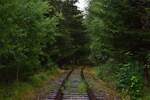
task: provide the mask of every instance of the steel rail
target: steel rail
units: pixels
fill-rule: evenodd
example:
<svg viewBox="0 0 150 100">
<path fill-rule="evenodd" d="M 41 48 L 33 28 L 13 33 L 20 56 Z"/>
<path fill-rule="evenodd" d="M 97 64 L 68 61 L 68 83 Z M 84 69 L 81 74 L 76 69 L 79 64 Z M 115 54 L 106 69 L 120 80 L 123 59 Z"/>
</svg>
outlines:
<svg viewBox="0 0 150 100">
<path fill-rule="evenodd" d="M 81 77 L 85 84 L 86 84 L 88 96 L 90 100 L 97 100 L 96 96 L 95 95 L 89 85 L 85 78 L 83 70 L 85 69 L 83 67 L 81 70 Z"/>
<path fill-rule="evenodd" d="M 65 84 L 69 77 L 72 73 L 74 70 L 73 68 L 67 75 L 61 84 L 56 95 L 55 100 L 62 100 L 63 98 L 63 93 L 62 88 L 65 88 Z"/>
</svg>

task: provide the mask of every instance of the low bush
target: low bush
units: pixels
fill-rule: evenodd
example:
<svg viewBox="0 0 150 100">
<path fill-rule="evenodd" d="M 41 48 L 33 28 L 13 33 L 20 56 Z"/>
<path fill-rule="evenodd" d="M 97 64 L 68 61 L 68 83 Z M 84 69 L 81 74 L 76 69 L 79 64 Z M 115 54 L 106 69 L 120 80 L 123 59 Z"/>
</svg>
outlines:
<svg viewBox="0 0 150 100">
<path fill-rule="evenodd" d="M 35 96 L 38 88 L 39 88 L 44 85 L 45 85 L 45 84 L 47 81 L 50 75 L 52 75 L 58 71 L 58 69 L 56 68 L 51 69 L 53 70 L 49 70 L 41 72 L 38 74 L 36 74 L 30 77 L 28 81 L 24 82 L 17 81 L 9 84 L 0 84 L 0 100 L 32 100 Z"/>
<path fill-rule="evenodd" d="M 139 68 L 137 64 L 135 64 L 132 62 L 133 63 L 122 64 L 118 65 L 120 66 L 120 70 L 121 71 L 117 72 L 117 82 L 116 80 L 117 85 L 116 83 L 117 88 L 123 92 L 126 92 L 124 91 L 128 92 L 128 93 L 130 96 L 132 100 L 137 100 L 138 97 L 139 99 L 142 95 L 143 87 L 144 86 L 142 77 L 141 73 L 138 68 Z"/>
<path fill-rule="evenodd" d="M 102 65 L 98 67 L 96 67 L 96 72 L 98 77 L 102 79 L 110 82 L 115 85 L 119 92 L 120 91 L 122 96 L 126 96 L 130 95 L 130 97 L 132 100 L 136 100 L 142 97 L 144 84 L 143 81 L 142 77 L 142 73 L 138 64 L 134 62 L 123 63 L 119 64 L 110 62 L 106 62 L 108 63 Z M 112 82 L 113 79 L 113 83 Z"/>
</svg>

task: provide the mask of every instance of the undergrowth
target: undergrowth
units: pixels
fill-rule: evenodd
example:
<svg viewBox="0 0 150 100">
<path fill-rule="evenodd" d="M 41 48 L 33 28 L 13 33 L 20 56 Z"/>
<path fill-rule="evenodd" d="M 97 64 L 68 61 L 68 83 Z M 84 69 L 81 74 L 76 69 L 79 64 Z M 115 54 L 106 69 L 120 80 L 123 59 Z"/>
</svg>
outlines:
<svg viewBox="0 0 150 100">
<path fill-rule="evenodd" d="M 50 76 L 53 75 L 58 72 L 58 69 L 57 68 L 53 68 L 51 69 L 50 69 L 46 71 L 42 71 L 37 74 L 34 75 L 30 77 L 28 81 L 23 82 L 19 81 L 16 81 L 12 83 L 5 85 L 7 84 L 2 84 L 1 82 L 0 86 L 0 100 L 33 100 L 33 97 L 34 99 L 37 92 L 40 87 L 44 86 L 49 79 Z"/>
<path fill-rule="evenodd" d="M 122 99 L 123 100 L 150 100 L 150 93 L 147 92 L 150 90 L 150 89 L 145 90 L 144 87 L 143 79 L 142 77 L 141 70 L 137 68 L 140 68 L 138 64 L 133 62 L 130 62 L 122 64 L 116 64 L 111 62 L 110 64 L 108 61 L 108 63 L 98 66 L 95 70 L 98 77 L 106 81 L 116 88 L 116 90 L 118 90 Z M 127 99 L 124 99 L 125 98 Z"/>
</svg>

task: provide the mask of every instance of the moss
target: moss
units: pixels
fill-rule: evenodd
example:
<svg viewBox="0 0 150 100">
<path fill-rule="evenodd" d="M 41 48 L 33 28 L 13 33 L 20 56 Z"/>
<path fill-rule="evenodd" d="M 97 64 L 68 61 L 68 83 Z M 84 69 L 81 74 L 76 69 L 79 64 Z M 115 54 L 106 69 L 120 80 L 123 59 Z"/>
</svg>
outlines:
<svg viewBox="0 0 150 100">
<path fill-rule="evenodd" d="M 77 90 L 78 88 L 78 92 L 83 93 L 85 93 L 87 91 L 87 87 L 84 81 L 81 81 L 78 85 Z"/>
</svg>

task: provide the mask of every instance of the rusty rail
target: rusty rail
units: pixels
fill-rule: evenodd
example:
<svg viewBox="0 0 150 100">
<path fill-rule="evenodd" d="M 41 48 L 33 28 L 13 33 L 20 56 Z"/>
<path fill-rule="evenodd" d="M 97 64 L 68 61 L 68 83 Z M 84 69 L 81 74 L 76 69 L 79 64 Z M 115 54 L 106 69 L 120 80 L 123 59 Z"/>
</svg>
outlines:
<svg viewBox="0 0 150 100">
<path fill-rule="evenodd" d="M 61 84 L 59 89 L 56 95 L 55 100 L 62 100 L 63 98 L 63 93 L 62 88 L 65 88 L 65 83 L 68 79 L 71 74 L 72 74 L 73 70 L 73 68 L 67 75 Z"/>
<path fill-rule="evenodd" d="M 89 85 L 85 78 L 83 70 L 85 69 L 83 67 L 81 70 L 81 77 L 84 82 L 85 83 L 87 87 L 87 91 L 89 99 L 92 100 L 97 100 L 95 95 Z"/>
</svg>

